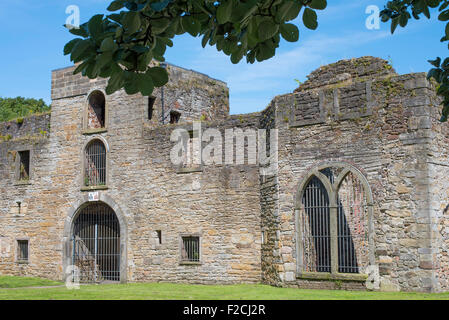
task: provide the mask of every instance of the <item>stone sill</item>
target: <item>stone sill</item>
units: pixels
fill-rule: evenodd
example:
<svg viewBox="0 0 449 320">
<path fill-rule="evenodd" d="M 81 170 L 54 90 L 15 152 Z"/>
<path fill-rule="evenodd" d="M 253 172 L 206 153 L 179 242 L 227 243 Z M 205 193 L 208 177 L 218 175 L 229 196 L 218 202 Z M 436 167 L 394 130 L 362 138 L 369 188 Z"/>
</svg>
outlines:
<svg viewBox="0 0 449 320">
<path fill-rule="evenodd" d="M 333 274 L 329 273 L 311 272 L 304 272 L 297 276 L 297 279 L 316 280 L 336 280 L 353 281 L 364 282 L 368 279 L 368 275 L 364 274 L 349 274 L 341 273 Z"/>
<path fill-rule="evenodd" d="M 15 262 L 18 264 L 29 264 L 29 261 L 27 260 L 19 260 Z"/>
<path fill-rule="evenodd" d="M 83 136 L 84 135 L 87 135 L 101 133 L 107 132 L 107 128 L 99 128 L 97 129 L 86 129 L 82 131 Z"/>
<path fill-rule="evenodd" d="M 190 173 L 203 172 L 203 168 L 201 167 L 196 167 L 194 168 L 178 168 L 177 170 L 177 174 L 186 174 Z"/>
<path fill-rule="evenodd" d="M 203 264 L 200 262 L 186 261 L 182 261 L 181 260 L 180 265 L 187 265 L 198 266 Z"/>
<path fill-rule="evenodd" d="M 88 191 L 103 190 L 107 190 L 108 188 L 108 186 L 104 185 L 106 186 L 95 186 L 83 187 L 82 186 L 81 191 Z"/>
<path fill-rule="evenodd" d="M 33 183 L 29 180 L 19 180 L 21 181 L 16 181 L 14 184 L 14 186 L 23 186 L 30 185 Z"/>
</svg>

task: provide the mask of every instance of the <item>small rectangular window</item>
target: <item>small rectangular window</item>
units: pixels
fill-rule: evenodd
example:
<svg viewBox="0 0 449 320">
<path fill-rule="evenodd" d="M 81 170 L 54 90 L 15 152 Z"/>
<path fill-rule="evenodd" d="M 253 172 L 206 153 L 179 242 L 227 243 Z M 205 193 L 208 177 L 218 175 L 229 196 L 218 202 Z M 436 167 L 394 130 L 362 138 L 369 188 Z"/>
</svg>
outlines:
<svg viewBox="0 0 449 320">
<path fill-rule="evenodd" d="M 18 247 L 18 252 L 17 257 L 18 261 L 24 262 L 28 262 L 29 256 L 29 241 L 27 240 L 19 240 L 17 241 Z"/>
<path fill-rule="evenodd" d="M 19 180 L 21 180 L 26 181 L 30 179 L 30 152 L 29 150 L 27 151 L 20 151 L 18 152 L 19 158 Z"/>
<path fill-rule="evenodd" d="M 162 232 L 161 230 L 157 230 L 156 232 L 158 237 L 158 243 L 161 244 L 162 244 Z"/>
<path fill-rule="evenodd" d="M 151 96 L 151 97 L 148 98 L 148 120 L 151 120 L 153 118 L 154 104 L 156 100 L 156 98 Z"/>
<path fill-rule="evenodd" d="M 199 262 L 200 260 L 200 241 L 199 237 L 194 236 L 191 236 L 187 237 L 182 237 L 182 257 L 181 255 L 182 262 Z"/>
<path fill-rule="evenodd" d="M 170 114 L 170 124 L 175 124 L 179 122 L 181 115 L 182 114 L 176 111 L 171 111 Z"/>
</svg>

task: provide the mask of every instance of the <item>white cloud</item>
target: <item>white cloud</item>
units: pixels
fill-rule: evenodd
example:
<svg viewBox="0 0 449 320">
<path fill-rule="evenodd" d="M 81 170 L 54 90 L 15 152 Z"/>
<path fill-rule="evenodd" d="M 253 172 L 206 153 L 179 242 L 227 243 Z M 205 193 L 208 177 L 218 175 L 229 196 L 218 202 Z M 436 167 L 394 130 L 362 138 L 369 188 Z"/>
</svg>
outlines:
<svg viewBox="0 0 449 320">
<path fill-rule="evenodd" d="M 275 95 L 291 92 L 297 85 L 294 79 L 304 80 L 309 73 L 320 66 L 333 62 L 334 56 L 340 56 L 349 49 L 387 37 L 389 33 L 385 31 L 366 31 L 333 37 L 316 35 L 312 38 L 299 43 L 297 47 L 286 51 L 280 51 L 272 59 L 251 65 L 244 62 L 234 65 L 230 62 L 229 58 L 214 48 L 208 47 L 200 52 L 190 65 L 195 70 L 203 70 L 207 68 L 207 73 L 227 82 L 230 89 L 230 95 L 231 113 L 250 112 L 263 109 Z"/>
</svg>

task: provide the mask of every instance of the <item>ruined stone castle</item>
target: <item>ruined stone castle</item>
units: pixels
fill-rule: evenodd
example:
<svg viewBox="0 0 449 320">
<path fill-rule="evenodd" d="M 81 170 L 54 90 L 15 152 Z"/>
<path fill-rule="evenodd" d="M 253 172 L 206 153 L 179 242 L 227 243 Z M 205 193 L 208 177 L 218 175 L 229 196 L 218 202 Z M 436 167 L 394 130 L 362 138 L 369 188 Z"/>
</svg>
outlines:
<svg viewBox="0 0 449 320">
<path fill-rule="evenodd" d="M 440 292 L 449 290 L 449 132 L 447 123 L 439 123 L 441 108 L 433 86 L 423 73 L 398 75 L 386 61 L 368 56 L 319 67 L 295 92 L 275 97 L 265 110 L 253 114 L 229 115 L 228 89 L 225 83 L 196 72 L 168 64 L 169 84 L 155 90 L 152 97 L 128 96 L 122 91 L 105 95 L 106 79 L 91 80 L 72 74 L 74 67 L 52 71 L 52 112 L 0 124 L 0 274 L 37 276 L 54 279 L 77 279 L 84 282 L 119 281 L 123 282 L 158 281 L 213 284 L 256 283 L 305 288 L 335 288 Z M 187 137 L 180 140 L 187 151 L 198 141 L 201 147 L 208 144 L 209 139 L 197 138 L 207 128 L 215 128 L 236 146 L 232 157 L 238 158 L 238 140 L 243 144 L 244 156 L 239 161 L 208 164 L 191 162 L 195 151 L 187 152 L 181 165 L 172 163 L 171 153 L 176 143 L 171 137 L 175 129 L 186 129 Z M 254 150 L 254 133 L 266 128 L 267 155 L 272 150 L 271 137 L 277 137 L 276 171 L 261 175 L 264 165 L 248 161 Z M 193 129 L 196 122 L 201 122 L 201 132 Z M 226 155 L 214 149 L 214 158 Z"/>
</svg>

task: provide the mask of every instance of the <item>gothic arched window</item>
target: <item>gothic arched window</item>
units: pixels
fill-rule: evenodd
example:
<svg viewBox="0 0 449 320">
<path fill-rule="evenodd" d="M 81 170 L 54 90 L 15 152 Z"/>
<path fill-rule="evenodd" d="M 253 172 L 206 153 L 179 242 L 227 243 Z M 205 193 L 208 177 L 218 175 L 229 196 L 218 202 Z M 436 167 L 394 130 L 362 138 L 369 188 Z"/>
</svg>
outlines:
<svg viewBox="0 0 449 320">
<path fill-rule="evenodd" d="M 372 200 L 368 184 L 362 174 L 355 169 L 344 165 L 335 165 L 337 166 L 321 167 L 312 171 L 305 180 L 300 190 L 298 212 L 299 268 L 301 272 L 319 272 L 335 274 L 342 273 L 354 274 L 362 273 L 371 262 L 371 238 Z"/>
</svg>

